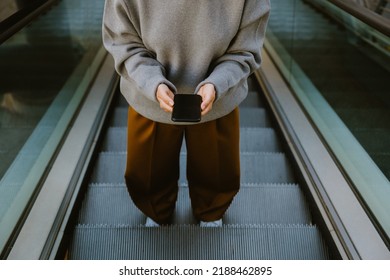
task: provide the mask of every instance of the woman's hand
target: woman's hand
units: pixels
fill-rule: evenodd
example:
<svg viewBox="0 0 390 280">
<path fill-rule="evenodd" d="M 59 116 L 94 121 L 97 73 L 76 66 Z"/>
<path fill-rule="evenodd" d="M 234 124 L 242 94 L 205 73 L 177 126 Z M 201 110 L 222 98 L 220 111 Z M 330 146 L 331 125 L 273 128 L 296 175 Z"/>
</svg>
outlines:
<svg viewBox="0 0 390 280">
<path fill-rule="evenodd" d="M 216 93 L 215 88 L 213 84 L 207 83 L 208 84 L 204 84 L 199 90 L 197 94 L 201 96 L 202 98 L 201 108 L 202 112 L 202 116 L 206 115 L 212 108 L 214 102 L 216 97 Z"/>
<path fill-rule="evenodd" d="M 159 102 L 161 108 L 165 111 L 169 113 L 171 113 L 173 109 L 174 101 L 174 95 L 173 93 L 168 86 L 164 84 L 160 84 L 157 89 L 156 96 L 156 97 Z"/>
</svg>

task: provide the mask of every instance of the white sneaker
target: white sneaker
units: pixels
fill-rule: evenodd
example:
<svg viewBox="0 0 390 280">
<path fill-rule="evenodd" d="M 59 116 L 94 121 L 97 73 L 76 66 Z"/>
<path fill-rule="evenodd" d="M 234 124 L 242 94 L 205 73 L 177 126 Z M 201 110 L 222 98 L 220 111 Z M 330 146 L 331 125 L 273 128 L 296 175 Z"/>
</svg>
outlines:
<svg viewBox="0 0 390 280">
<path fill-rule="evenodd" d="M 151 218 L 147 217 L 145 225 L 147 227 L 159 227 L 160 225 L 153 220 Z"/>
<path fill-rule="evenodd" d="M 222 219 L 219 219 L 219 220 L 208 222 L 200 221 L 200 227 L 222 227 Z"/>
</svg>

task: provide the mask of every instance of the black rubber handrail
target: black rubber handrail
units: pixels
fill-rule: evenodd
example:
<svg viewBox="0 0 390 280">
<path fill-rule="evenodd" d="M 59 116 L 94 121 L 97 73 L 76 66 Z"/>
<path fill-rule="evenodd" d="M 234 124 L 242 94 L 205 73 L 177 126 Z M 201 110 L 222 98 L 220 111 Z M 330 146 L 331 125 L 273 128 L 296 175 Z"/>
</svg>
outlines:
<svg viewBox="0 0 390 280">
<path fill-rule="evenodd" d="M 28 1 L 16 12 L 0 22 L 0 44 L 1 44 L 41 14 L 43 13 L 59 0 L 34 0 L 32 1 Z"/>
<path fill-rule="evenodd" d="M 390 37 L 390 20 L 374 12 L 355 3 L 343 0 L 327 0 L 337 6 L 348 13 L 354 16 L 363 22 L 370 26 L 374 28 L 378 31 Z"/>
</svg>

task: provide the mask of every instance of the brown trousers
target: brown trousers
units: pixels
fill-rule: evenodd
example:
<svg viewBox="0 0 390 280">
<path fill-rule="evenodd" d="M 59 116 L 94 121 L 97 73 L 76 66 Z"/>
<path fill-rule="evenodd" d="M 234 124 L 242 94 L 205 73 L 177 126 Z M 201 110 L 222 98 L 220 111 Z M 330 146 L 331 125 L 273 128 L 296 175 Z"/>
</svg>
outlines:
<svg viewBox="0 0 390 280">
<path fill-rule="evenodd" d="M 239 113 L 238 108 L 228 115 L 219 119 L 209 122 L 191 125 L 173 125 L 154 122 L 140 115 L 130 107 L 128 115 L 127 164 L 125 174 L 126 183 L 131 197 L 137 207 L 146 215 L 160 224 L 169 224 L 174 211 L 177 198 L 179 173 L 179 161 L 182 142 L 184 136 L 187 149 L 187 177 L 193 213 L 196 219 L 204 221 L 211 221 L 221 219 L 240 187 L 239 125 Z"/>
</svg>

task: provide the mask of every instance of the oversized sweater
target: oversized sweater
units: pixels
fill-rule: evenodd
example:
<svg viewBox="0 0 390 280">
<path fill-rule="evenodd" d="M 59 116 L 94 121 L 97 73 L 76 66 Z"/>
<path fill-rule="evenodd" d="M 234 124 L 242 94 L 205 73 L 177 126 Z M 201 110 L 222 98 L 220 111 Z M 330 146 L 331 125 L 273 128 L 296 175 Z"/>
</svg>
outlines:
<svg viewBox="0 0 390 280">
<path fill-rule="evenodd" d="M 105 47 L 114 58 L 116 70 L 121 77 L 120 86 L 122 93 L 130 105 L 140 114 L 155 121 L 172 124 L 171 115 L 161 109 L 156 97 L 156 91 L 159 84 L 164 83 L 176 94 L 196 94 L 201 86 L 211 82 L 216 88 L 216 98 L 211 111 L 202 118 L 202 122 L 213 120 L 228 114 L 244 100 L 248 93 L 247 78 L 261 64 L 261 52 L 270 10 L 269 0 L 106 0 L 103 21 L 103 42 Z"/>
</svg>

